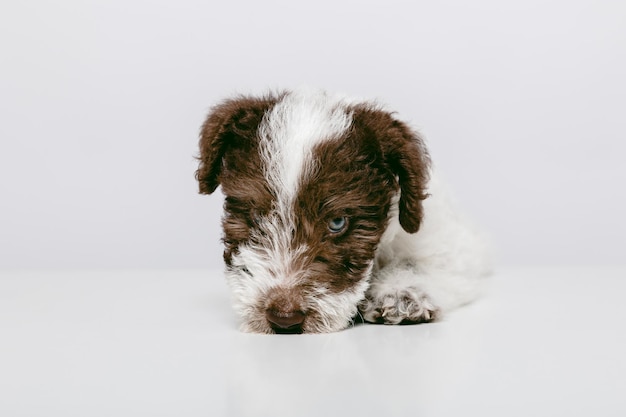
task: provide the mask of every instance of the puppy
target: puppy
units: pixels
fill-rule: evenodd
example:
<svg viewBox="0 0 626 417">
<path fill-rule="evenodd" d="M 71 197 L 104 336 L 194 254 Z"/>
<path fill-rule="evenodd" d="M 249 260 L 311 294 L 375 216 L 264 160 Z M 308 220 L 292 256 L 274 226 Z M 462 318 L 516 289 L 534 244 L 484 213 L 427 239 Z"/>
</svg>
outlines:
<svg viewBox="0 0 626 417">
<path fill-rule="evenodd" d="M 430 168 L 430 159 L 424 143 L 418 134 L 375 103 L 330 95 L 322 91 L 295 91 L 256 97 L 242 96 L 226 100 L 212 108 L 201 129 L 199 165 L 196 176 L 201 194 L 212 194 L 219 185 L 225 196 L 222 224 L 226 275 L 244 331 L 263 333 L 317 333 L 338 331 L 350 325 L 359 312 L 364 321 L 389 324 L 429 322 L 438 319 L 442 314 L 475 298 L 489 269 L 486 247 L 480 234 L 467 225 L 453 208 Z"/>
</svg>

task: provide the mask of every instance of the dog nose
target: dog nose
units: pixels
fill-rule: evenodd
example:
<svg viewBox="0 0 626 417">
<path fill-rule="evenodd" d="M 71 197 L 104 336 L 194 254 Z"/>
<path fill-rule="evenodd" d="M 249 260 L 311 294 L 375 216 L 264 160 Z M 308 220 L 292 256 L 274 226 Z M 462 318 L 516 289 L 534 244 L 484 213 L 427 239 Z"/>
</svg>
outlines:
<svg viewBox="0 0 626 417">
<path fill-rule="evenodd" d="M 305 314 L 300 311 L 280 311 L 272 309 L 268 309 L 266 312 L 266 317 L 273 329 L 278 333 L 302 333 L 302 324 L 305 318 Z"/>
</svg>

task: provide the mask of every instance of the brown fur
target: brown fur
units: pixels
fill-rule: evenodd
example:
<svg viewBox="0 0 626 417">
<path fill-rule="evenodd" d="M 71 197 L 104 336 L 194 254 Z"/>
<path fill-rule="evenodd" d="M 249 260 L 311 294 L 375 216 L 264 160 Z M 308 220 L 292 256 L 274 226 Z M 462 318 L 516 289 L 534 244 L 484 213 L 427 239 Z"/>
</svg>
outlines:
<svg viewBox="0 0 626 417">
<path fill-rule="evenodd" d="M 296 290 L 280 288 L 268 295 L 258 309 L 280 316 L 305 310 L 309 321 L 315 321 L 316 311 L 307 311 L 303 295 L 320 286 L 334 293 L 345 291 L 364 278 L 386 226 L 392 197 L 400 190 L 399 211 L 400 223 L 405 230 L 412 233 L 418 230 L 422 216 L 422 200 L 426 198 L 429 158 L 421 139 L 403 123 L 398 121 L 389 113 L 369 105 L 358 105 L 346 110 L 353 112 L 353 126 L 343 137 L 325 141 L 313 149 L 316 169 L 310 177 L 301 178 L 294 208 L 296 223 L 291 248 L 307 246 L 307 251 L 297 258 L 291 268 L 295 271 L 306 271 L 306 279 Z M 225 198 L 223 225 L 224 258 L 228 267 L 241 244 L 251 239 L 251 231 L 257 227 L 257 219 L 271 212 L 274 196 L 264 176 L 257 131 L 264 115 L 281 98 L 269 96 L 261 98 L 242 97 L 224 102 L 213 108 L 201 130 L 199 167 L 196 173 L 201 193 L 212 193 L 221 183 Z M 348 220 L 347 228 L 339 233 L 332 233 L 328 227 L 329 220 L 345 216 Z"/>
<path fill-rule="evenodd" d="M 240 157 L 251 156 L 256 143 L 256 129 L 260 123 L 266 111 L 275 104 L 279 97 L 268 96 L 259 98 L 241 96 L 233 99 L 227 100 L 212 108 L 206 120 L 201 128 L 199 148 L 200 148 L 199 166 L 196 172 L 196 178 L 199 183 L 199 189 L 201 194 L 211 194 L 220 183 L 224 155 L 230 150 L 235 153 L 229 158 L 231 163 L 231 171 L 238 171 L 237 163 Z"/>
<path fill-rule="evenodd" d="M 397 175 L 401 193 L 399 204 L 399 222 L 408 233 L 414 233 L 418 231 L 423 215 L 422 201 L 427 198 L 426 187 L 429 180 L 429 174 L 430 158 L 422 139 L 405 124 L 393 118 L 390 113 L 368 106 L 360 106 L 355 113 L 353 122 L 356 129 L 361 131 L 363 136 L 369 140 L 378 142 L 383 154 L 383 158 L 386 162 L 390 171 Z"/>
<path fill-rule="evenodd" d="M 242 96 L 234 99 L 227 100 L 212 108 L 201 129 L 199 146 L 200 150 L 199 165 L 196 175 L 199 185 L 199 191 L 203 194 L 211 194 L 220 184 L 226 197 L 224 206 L 225 212 L 222 222 L 224 232 L 223 241 L 225 245 L 224 258 L 227 265 L 240 243 L 248 239 L 250 227 L 254 226 L 252 214 L 270 210 L 272 197 L 268 185 L 261 173 L 262 168 L 258 148 L 257 129 L 265 113 L 275 104 L 279 97 L 270 96 L 259 98 Z"/>
</svg>

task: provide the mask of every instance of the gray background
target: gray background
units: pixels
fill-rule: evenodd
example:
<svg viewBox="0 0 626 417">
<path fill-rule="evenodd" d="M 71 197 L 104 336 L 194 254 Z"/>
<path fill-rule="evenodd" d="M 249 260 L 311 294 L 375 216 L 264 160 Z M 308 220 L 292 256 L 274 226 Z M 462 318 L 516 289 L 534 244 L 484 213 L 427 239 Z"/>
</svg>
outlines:
<svg viewBox="0 0 626 417">
<path fill-rule="evenodd" d="M 110 0 L 50 2 L 35 0 L 0 3 L 0 268 L 61 268 L 171 268 L 220 267 L 219 223 L 221 196 L 198 196 L 194 175 L 198 128 L 211 105 L 227 95 L 309 85 L 382 101 L 425 135 L 436 163 L 454 189 L 463 208 L 493 236 L 501 265 L 623 264 L 626 233 L 623 154 L 626 149 L 626 3 L 619 1 L 390 1 L 243 2 Z"/>
</svg>

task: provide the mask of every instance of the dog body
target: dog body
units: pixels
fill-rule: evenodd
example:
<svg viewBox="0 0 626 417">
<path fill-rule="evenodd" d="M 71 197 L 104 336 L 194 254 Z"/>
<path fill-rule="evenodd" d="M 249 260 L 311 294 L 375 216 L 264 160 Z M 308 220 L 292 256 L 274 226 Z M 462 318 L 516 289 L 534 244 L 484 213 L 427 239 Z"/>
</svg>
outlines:
<svg viewBox="0 0 626 417">
<path fill-rule="evenodd" d="M 438 318 L 444 312 L 470 301 L 477 296 L 489 265 L 486 248 L 480 235 L 465 223 L 454 209 L 431 170 L 429 157 L 421 138 L 406 125 L 373 103 L 332 96 L 320 91 L 297 91 L 259 97 L 239 97 L 225 101 L 213 108 L 201 130 L 199 167 L 196 173 L 201 193 L 211 194 L 220 184 L 225 197 L 223 225 L 224 256 L 227 280 L 232 290 L 235 307 L 242 319 L 242 330 L 265 333 L 316 333 L 337 331 L 348 326 L 359 311 L 366 321 L 391 324 L 427 322 Z"/>
</svg>

